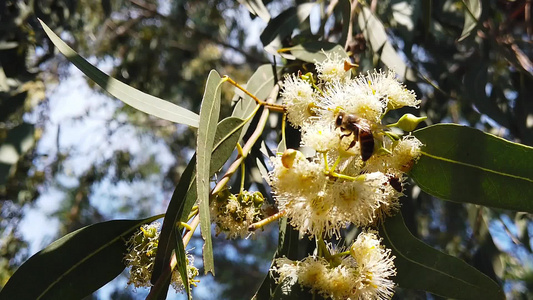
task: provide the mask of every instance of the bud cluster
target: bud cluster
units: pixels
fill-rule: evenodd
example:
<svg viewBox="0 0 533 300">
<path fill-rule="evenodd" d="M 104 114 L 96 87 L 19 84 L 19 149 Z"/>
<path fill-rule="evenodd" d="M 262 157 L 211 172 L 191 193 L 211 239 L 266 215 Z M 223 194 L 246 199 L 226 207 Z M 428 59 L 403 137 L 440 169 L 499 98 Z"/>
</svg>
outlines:
<svg viewBox="0 0 533 300">
<path fill-rule="evenodd" d="M 131 267 L 128 284 L 133 284 L 135 288 L 142 287 L 151 287 L 150 281 L 156 254 L 158 249 L 159 233 L 160 223 L 154 223 L 152 224 L 146 224 L 141 226 L 139 231 L 133 234 L 131 238 L 127 241 L 128 251 L 124 259 L 126 263 L 127 267 Z M 196 277 L 199 273 L 197 268 L 193 264 L 194 260 L 192 254 L 186 253 L 187 267 L 187 271 L 190 284 L 196 286 Z M 171 283 L 177 292 L 184 291 L 184 286 L 181 277 L 177 269 L 173 269 Z"/>
<path fill-rule="evenodd" d="M 212 222 L 216 224 L 216 234 L 225 233 L 228 239 L 240 237 L 243 238 L 250 234 L 248 227 L 255 222 L 260 221 L 263 215 L 261 209 L 264 202 L 264 196 L 259 192 L 255 192 L 243 191 L 236 195 L 231 193 L 227 188 L 216 194 L 210 205 Z"/>
</svg>

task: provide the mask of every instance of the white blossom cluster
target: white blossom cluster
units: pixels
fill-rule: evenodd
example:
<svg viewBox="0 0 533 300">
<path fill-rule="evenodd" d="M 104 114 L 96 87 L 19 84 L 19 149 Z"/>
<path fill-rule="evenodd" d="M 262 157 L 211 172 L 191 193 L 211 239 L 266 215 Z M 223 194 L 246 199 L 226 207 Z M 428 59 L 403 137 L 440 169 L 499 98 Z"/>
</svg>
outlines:
<svg viewBox="0 0 533 300">
<path fill-rule="evenodd" d="M 128 251 L 124 259 L 127 267 L 131 267 L 128 284 L 133 284 L 135 288 L 142 287 L 151 287 L 150 281 L 154 264 L 154 262 L 158 247 L 160 224 L 156 222 L 151 224 L 145 224 L 127 241 Z M 194 259 L 191 254 L 186 253 L 186 259 L 188 263 L 187 268 L 189 284 L 194 286 L 197 281 L 196 277 L 199 273 L 198 269 L 193 265 Z M 180 274 L 176 268 L 172 273 L 171 283 L 177 293 L 184 291 L 184 286 Z"/>
<path fill-rule="evenodd" d="M 396 275 L 393 260 L 395 256 L 391 256 L 390 250 L 383 247 L 375 232 L 370 230 L 361 232 L 350 249 L 350 255 L 343 257 L 336 257 L 329 260 L 315 255 L 306 257 L 301 261 L 294 261 L 284 258 L 276 259 L 275 264 L 272 270 L 279 274 L 278 282 L 282 285 L 292 285 L 297 282 L 301 285 L 307 287 L 325 298 L 329 297 L 334 300 L 339 299 L 390 299 L 393 294 L 394 282 L 389 278 Z M 328 249 L 332 254 L 334 249 Z"/>
<path fill-rule="evenodd" d="M 308 159 L 301 154 L 295 155 L 291 150 L 272 159 L 273 165 L 270 180 L 279 209 L 286 212 L 291 224 L 311 238 L 339 235 L 340 229 L 352 224 L 359 226 L 368 226 L 395 212 L 399 206 L 398 200 L 403 190 L 404 173 L 409 170 L 420 154 L 421 143 L 412 135 L 400 137 L 381 124 L 382 117 L 390 110 L 407 106 L 418 107 L 420 103 L 413 91 L 408 90 L 396 80 L 394 72 L 371 72 L 351 78 L 351 69 L 345 69 L 346 63 L 340 56 L 333 54 L 315 66 L 318 74 L 316 83 L 309 75 L 302 76 L 290 75 L 285 78 L 281 95 L 286 109 L 288 121 L 302 132 L 302 146 L 313 149 L 316 154 Z M 283 163 L 290 158 L 291 164 Z"/>
</svg>

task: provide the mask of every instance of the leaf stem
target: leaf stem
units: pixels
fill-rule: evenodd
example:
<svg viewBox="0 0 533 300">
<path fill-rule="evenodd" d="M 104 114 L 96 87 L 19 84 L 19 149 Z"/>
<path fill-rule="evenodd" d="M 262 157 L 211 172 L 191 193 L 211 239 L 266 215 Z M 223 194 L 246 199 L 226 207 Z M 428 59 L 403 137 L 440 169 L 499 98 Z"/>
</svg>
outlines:
<svg viewBox="0 0 533 300">
<path fill-rule="evenodd" d="M 287 108 L 283 105 L 277 104 L 270 102 L 261 100 L 251 93 L 244 88 L 228 76 L 224 74 L 223 79 L 223 80 L 227 81 L 242 91 L 247 95 L 253 99 L 260 105 L 264 106 L 271 110 L 279 112 L 285 112 Z"/>
</svg>

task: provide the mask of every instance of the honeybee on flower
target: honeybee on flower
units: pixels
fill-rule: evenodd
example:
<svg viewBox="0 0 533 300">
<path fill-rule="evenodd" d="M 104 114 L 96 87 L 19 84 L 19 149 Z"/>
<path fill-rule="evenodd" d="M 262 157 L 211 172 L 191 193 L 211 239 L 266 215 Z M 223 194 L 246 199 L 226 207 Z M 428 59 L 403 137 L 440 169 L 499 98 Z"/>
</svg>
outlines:
<svg viewBox="0 0 533 300">
<path fill-rule="evenodd" d="M 288 167 L 283 164 L 283 153 L 272 159 L 273 167 L 269 177 L 279 209 L 285 211 L 292 225 L 310 237 L 328 237 L 339 234 L 340 230 L 351 224 L 358 226 L 366 226 L 374 224 L 397 211 L 403 190 L 404 175 L 420 155 L 421 143 L 413 136 L 399 137 L 382 124 L 382 119 L 388 111 L 406 106 L 418 107 L 420 103 L 415 94 L 396 80 L 394 72 L 373 71 L 352 78 L 344 58 L 337 54 L 327 54 L 327 58 L 322 62 L 315 63 L 317 73 L 316 80 L 309 75 L 302 76 L 288 75 L 284 81 L 281 95 L 286 108 L 287 120 L 302 132 L 301 146 L 313 150 L 316 154 L 307 158 L 302 154 L 297 156 L 294 164 Z"/>
</svg>

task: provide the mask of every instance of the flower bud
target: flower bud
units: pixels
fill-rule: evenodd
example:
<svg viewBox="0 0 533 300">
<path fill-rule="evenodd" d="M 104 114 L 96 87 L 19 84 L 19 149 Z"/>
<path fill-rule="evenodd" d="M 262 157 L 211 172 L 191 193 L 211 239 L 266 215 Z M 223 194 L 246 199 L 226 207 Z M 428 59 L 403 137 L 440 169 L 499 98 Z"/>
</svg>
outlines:
<svg viewBox="0 0 533 300">
<path fill-rule="evenodd" d="M 295 160 L 298 159 L 305 159 L 305 156 L 299 151 L 292 149 L 287 149 L 282 155 L 281 160 L 282 164 L 285 168 L 290 169 L 293 165 Z"/>
<path fill-rule="evenodd" d="M 397 127 L 403 130 L 403 131 L 410 132 L 414 130 L 418 125 L 420 123 L 426 119 L 428 118 L 426 117 L 417 117 L 413 115 L 408 113 L 409 114 L 404 114 L 398 121 L 397 123 L 389 125 L 389 127 Z"/>
</svg>

